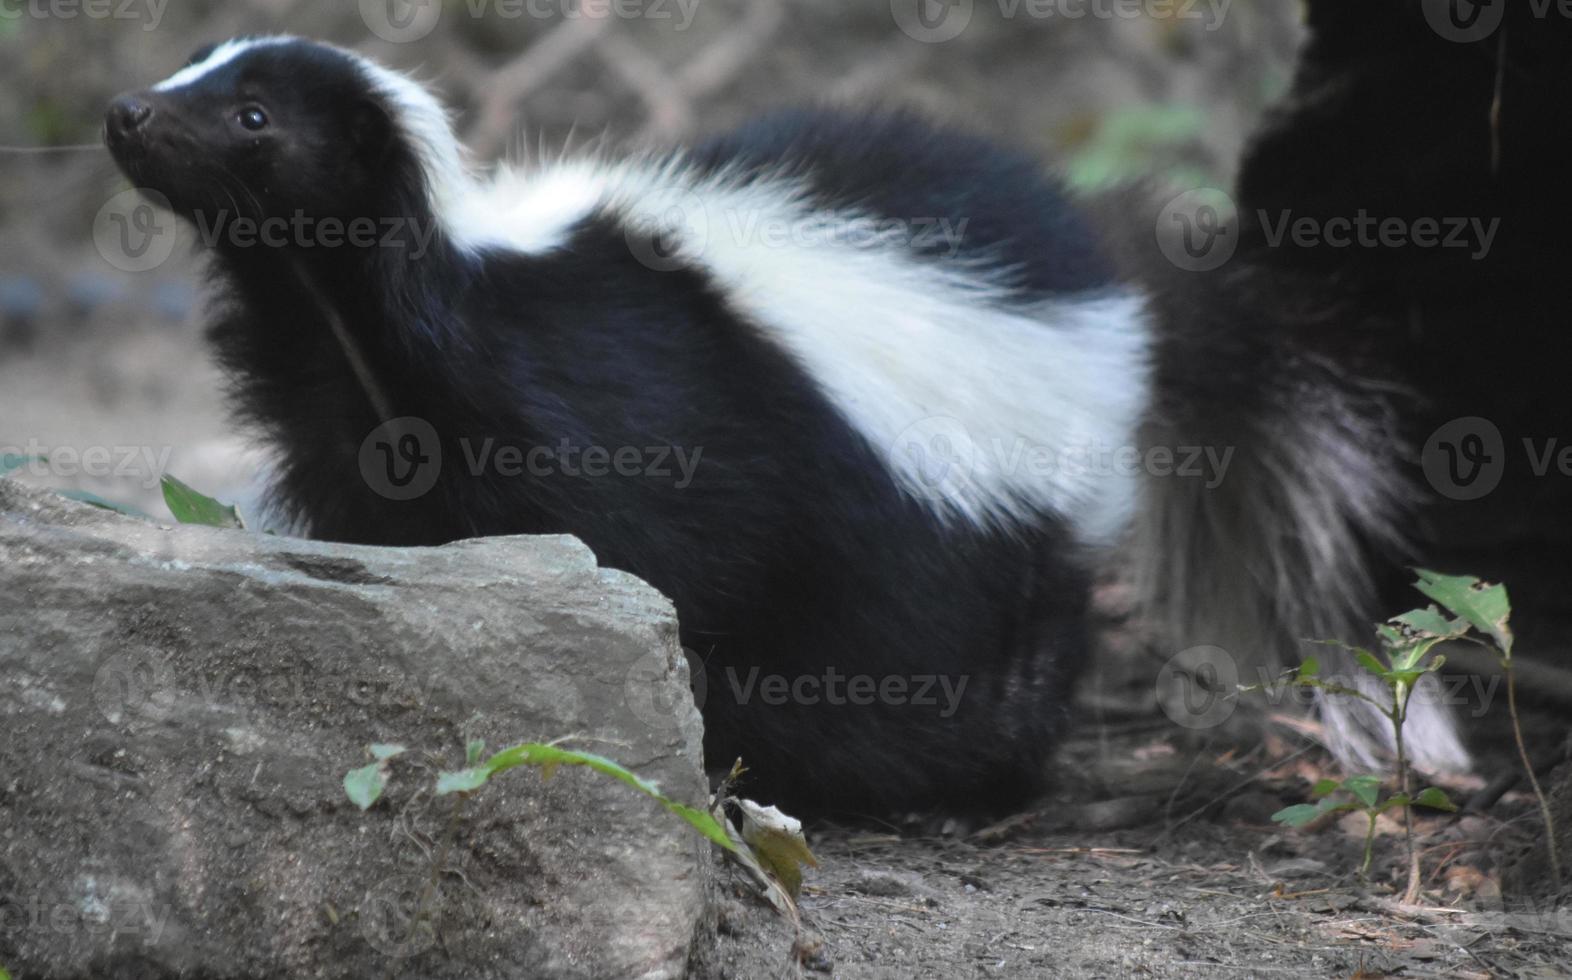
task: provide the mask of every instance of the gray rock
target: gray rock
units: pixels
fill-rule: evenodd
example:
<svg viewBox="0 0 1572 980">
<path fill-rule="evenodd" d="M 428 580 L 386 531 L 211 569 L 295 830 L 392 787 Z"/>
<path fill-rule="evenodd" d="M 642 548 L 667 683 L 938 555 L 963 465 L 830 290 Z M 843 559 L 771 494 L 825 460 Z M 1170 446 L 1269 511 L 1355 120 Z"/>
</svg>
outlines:
<svg viewBox="0 0 1572 980">
<path fill-rule="evenodd" d="M 615 758 L 685 803 L 704 800 L 700 731 L 670 603 L 637 579 L 598 567 L 592 554 L 573 538 L 504 538 L 409 550 L 340 546 L 201 528 L 165 528 L 89 508 L 0 479 L 0 952 L 0 962 L 19 977 L 341 977 L 506 978 L 682 976 L 704 911 L 710 846 L 651 800 L 586 769 L 511 771 L 479 791 L 453 819 L 453 799 L 430 797 L 434 771 L 461 767 L 464 740 L 483 737 L 491 747 L 577 734 L 574 744 Z M 364 814 L 347 801 L 340 781 L 376 741 L 408 745 L 385 798 Z M 452 838 L 444 873 L 433 877 L 433 856 Z"/>
</svg>

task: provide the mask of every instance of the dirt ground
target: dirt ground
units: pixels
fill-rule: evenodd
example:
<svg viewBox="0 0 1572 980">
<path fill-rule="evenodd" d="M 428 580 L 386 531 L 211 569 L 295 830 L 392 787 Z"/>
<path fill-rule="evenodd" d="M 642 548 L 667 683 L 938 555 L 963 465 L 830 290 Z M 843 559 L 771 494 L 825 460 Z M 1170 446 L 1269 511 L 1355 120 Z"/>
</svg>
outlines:
<svg viewBox="0 0 1572 980">
<path fill-rule="evenodd" d="M 1322 752 L 1285 720 L 1255 744 L 1186 744 L 1164 717 L 1129 717 L 1086 727 L 1063 748 L 1059 789 L 1032 811 L 963 836 L 913 837 L 875 829 L 820 826 L 808 835 L 822 866 L 805 878 L 802 936 L 755 900 L 739 878 L 726 891 L 715 944 L 698 965 L 697 975 L 711 980 L 822 975 L 857 980 L 905 978 L 1322 976 L 1337 977 L 1572 977 L 1572 909 L 1555 904 L 1538 878 L 1544 859 L 1532 844 L 1541 825 L 1530 798 L 1516 791 L 1478 814 L 1423 816 L 1416 827 L 1426 883 L 1421 904 L 1400 903 L 1407 866 L 1400 826 L 1383 820 L 1369 885 L 1358 881 L 1364 821 L 1354 816 L 1307 831 L 1286 830 L 1269 819 L 1281 807 L 1306 801 L 1313 781 L 1334 773 Z M 1511 764 L 1493 731 L 1482 772 L 1501 772 Z M 1452 785 L 1454 799 L 1468 800 L 1481 786 L 1477 781 Z"/>
</svg>

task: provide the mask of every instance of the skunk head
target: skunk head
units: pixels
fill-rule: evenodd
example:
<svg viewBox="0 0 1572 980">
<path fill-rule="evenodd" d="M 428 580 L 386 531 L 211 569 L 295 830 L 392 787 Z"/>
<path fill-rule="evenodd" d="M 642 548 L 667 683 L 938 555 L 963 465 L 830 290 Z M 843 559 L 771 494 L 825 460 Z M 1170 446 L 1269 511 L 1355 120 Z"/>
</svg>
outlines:
<svg viewBox="0 0 1572 980">
<path fill-rule="evenodd" d="M 106 141 L 121 170 L 139 187 L 159 192 L 184 216 L 212 223 L 235 218 L 280 219 L 434 217 L 440 197 L 463 177 L 463 166 L 443 109 L 430 94 L 409 80 L 339 48 L 289 37 L 235 40 L 200 50 L 185 68 L 152 88 L 119 96 L 106 113 Z"/>
</svg>

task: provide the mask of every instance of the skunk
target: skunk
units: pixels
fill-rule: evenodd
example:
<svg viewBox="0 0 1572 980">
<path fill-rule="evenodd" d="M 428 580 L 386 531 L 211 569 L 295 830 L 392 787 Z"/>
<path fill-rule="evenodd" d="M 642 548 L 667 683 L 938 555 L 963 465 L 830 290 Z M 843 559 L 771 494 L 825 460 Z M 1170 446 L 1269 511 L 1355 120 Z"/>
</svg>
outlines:
<svg viewBox="0 0 1572 980">
<path fill-rule="evenodd" d="M 1268 356 L 1274 343 L 1244 311 L 1217 307 L 1200 323 L 1182 293 L 1130 284 L 1087 214 L 1025 157 L 907 115 L 805 111 L 776 115 L 683 152 L 569 160 L 475 177 L 436 98 L 409 79 L 335 46 L 274 36 L 207 48 L 165 82 L 113 102 L 105 138 L 124 174 L 192 222 L 210 247 L 225 300 L 210 331 L 240 414 L 277 451 L 276 502 L 302 532 L 328 541 L 427 546 L 479 535 L 571 533 L 607 564 L 640 575 L 672 599 L 699 676 L 708 764 L 746 762 L 753 795 L 807 812 L 884 813 L 923 807 L 999 811 L 1036 792 L 1086 656 L 1091 573 L 1129 540 L 1158 602 L 1198 614 L 1173 618 L 1176 650 L 1239 612 L 1229 644 L 1306 625 L 1283 608 L 1345 610 L 1359 574 L 1357 538 L 1381 538 L 1393 492 L 1358 402 L 1331 371 L 1305 415 L 1264 400 L 1251 365 L 1226 358 Z M 1257 409 L 1292 440 L 1246 464 L 1249 482 L 1225 482 L 1219 518 L 1204 488 L 1152 476 L 1140 460 L 1176 424 L 1213 439 L 1244 433 Z M 1239 391 L 1237 407 L 1190 397 L 1197 361 L 1226 368 Z M 1281 578 L 1255 576 L 1257 559 L 1283 564 Z M 1223 418 L 1189 419 L 1196 403 Z"/>
</svg>

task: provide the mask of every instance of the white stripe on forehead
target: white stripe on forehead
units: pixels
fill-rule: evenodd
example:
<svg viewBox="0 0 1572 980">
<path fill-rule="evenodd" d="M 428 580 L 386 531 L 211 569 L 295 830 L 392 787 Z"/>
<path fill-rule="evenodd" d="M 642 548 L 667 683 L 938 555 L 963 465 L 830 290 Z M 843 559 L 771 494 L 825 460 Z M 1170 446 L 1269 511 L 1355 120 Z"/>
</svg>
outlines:
<svg viewBox="0 0 1572 980">
<path fill-rule="evenodd" d="M 297 39 L 289 36 L 274 36 L 272 37 L 236 39 L 228 41 L 218 46 L 202 61 L 189 65 L 169 78 L 153 87 L 154 91 L 165 92 L 192 84 L 228 64 L 247 52 L 257 48 L 289 43 Z"/>
</svg>

